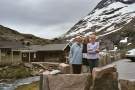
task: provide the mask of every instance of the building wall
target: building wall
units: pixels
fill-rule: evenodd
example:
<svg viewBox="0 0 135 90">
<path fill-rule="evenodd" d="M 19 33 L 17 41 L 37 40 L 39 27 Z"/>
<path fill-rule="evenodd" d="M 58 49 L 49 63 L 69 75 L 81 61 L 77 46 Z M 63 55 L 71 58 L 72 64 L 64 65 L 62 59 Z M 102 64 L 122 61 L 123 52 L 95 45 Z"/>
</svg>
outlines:
<svg viewBox="0 0 135 90">
<path fill-rule="evenodd" d="M 21 54 L 18 50 L 18 52 L 12 52 L 12 50 L 10 49 L 0 49 L 0 65 L 6 65 L 17 64 L 21 62 Z"/>
<path fill-rule="evenodd" d="M 65 60 L 66 62 L 65 55 L 64 51 L 41 51 L 37 52 L 37 61 L 38 61 L 41 62 L 39 61 L 48 62 L 65 62 Z"/>
<path fill-rule="evenodd" d="M 17 51 L 18 52 L 14 51 L 13 54 L 13 63 L 16 64 L 23 62 L 22 61 L 21 52 Z"/>
<path fill-rule="evenodd" d="M 25 62 L 66 62 L 66 58 L 67 56 L 65 55 L 69 55 L 64 51 L 42 51 L 32 52 L 26 51 L 28 52 L 23 52 L 22 55 L 22 61 Z"/>
</svg>

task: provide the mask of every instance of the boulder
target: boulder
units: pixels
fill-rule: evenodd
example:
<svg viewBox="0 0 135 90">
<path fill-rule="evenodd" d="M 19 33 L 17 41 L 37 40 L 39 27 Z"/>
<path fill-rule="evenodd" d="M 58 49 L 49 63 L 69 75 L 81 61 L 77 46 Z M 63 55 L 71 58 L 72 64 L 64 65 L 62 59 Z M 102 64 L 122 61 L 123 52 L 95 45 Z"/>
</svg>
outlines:
<svg viewBox="0 0 135 90">
<path fill-rule="evenodd" d="M 89 90 L 89 89 L 92 84 L 92 79 L 90 74 L 59 74 L 57 75 L 50 75 L 46 76 L 48 75 L 43 75 L 43 80 L 41 79 L 42 80 L 42 84 L 44 85 L 41 86 L 41 90 Z"/>
<path fill-rule="evenodd" d="M 47 70 L 43 72 L 43 75 L 49 75 L 50 73 L 51 72 Z"/>
<path fill-rule="evenodd" d="M 119 82 L 120 82 L 120 86 L 121 90 L 135 90 L 135 80 L 124 80 L 120 79 Z"/>
<path fill-rule="evenodd" d="M 59 70 L 53 70 L 49 73 L 52 75 L 61 74 L 61 71 Z"/>
<path fill-rule="evenodd" d="M 59 70 L 55 70 L 49 71 L 47 70 L 43 72 L 43 75 L 52 75 L 61 74 L 61 71 Z"/>
<path fill-rule="evenodd" d="M 62 63 L 60 64 L 59 65 L 59 71 L 60 69 L 61 73 L 66 74 L 70 74 L 71 70 L 70 69 L 70 65 L 68 64 Z"/>
<path fill-rule="evenodd" d="M 28 68 L 33 68 L 33 65 L 30 63 L 24 63 L 24 66 Z"/>
<path fill-rule="evenodd" d="M 110 64 L 112 65 L 108 65 L 103 67 L 97 68 L 99 67 L 95 68 L 94 67 L 93 73 L 92 71 L 93 81 L 92 90 L 119 90 L 118 85 L 118 74 L 114 64 Z"/>
</svg>

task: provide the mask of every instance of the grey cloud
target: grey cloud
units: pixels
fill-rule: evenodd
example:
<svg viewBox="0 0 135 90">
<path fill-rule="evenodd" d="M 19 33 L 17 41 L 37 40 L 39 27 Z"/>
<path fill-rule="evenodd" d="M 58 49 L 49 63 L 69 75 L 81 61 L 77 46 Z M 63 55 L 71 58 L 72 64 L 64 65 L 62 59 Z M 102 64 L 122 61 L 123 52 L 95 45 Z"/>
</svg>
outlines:
<svg viewBox="0 0 135 90">
<path fill-rule="evenodd" d="M 92 10 L 99 0 L 0 0 L 0 24 L 4 24 L 8 26 L 10 26 L 16 29 L 18 29 L 22 32 L 23 32 L 23 28 L 25 28 L 24 32 L 25 34 L 26 30 L 25 32 L 26 29 L 30 31 L 33 31 L 28 27 L 34 26 L 40 28 L 40 27 L 44 27 L 44 29 L 41 28 L 41 32 L 46 32 L 47 30 L 51 30 L 52 32 L 52 26 L 54 31 L 55 33 L 57 30 L 58 28 L 56 28 L 55 30 L 53 26 L 58 27 L 59 27 L 60 31 L 59 29 L 60 33 L 65 29 L 69 29 L 69 26 L 73 25 L 73 23 L 77 22 L 79 19 L 83 17 L 90 12 L 91 8 Z M 70 23 L 72 24 L 69 25 L 69 22 Z M 64 27 L 68 27 L 68 28 L 64 28 Z M 66 24 L 68 23 L 68 25 Z M 64 30 L 63 32 L 65 32 Z M 35 32 L 34 34 L 36 34 Z M 62 25 L 64 26 L 61 26 Z M 49 28 L 50 26 L 50 29 Z"/>
</svg>

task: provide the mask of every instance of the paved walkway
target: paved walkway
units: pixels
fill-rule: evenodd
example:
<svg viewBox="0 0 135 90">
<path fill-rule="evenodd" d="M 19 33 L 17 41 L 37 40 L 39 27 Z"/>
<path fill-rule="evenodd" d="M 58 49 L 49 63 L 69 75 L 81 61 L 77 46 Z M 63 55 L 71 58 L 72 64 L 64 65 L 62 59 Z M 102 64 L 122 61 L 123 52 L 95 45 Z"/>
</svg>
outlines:
<svg viewBox="0 0 135 90">
<path fill-rule="evenodd" d="M 134 79 L 135 81 L 135 62 L 131 62 L 131 61 L 127 59 L 125 59 L 115 62 L 117 66 L 118 74 L 119 72 L 119 79 L 127 79 L 125 80 L 129 79 L 127 80 L 132 79 L 130 80 Z"/>
</svg>

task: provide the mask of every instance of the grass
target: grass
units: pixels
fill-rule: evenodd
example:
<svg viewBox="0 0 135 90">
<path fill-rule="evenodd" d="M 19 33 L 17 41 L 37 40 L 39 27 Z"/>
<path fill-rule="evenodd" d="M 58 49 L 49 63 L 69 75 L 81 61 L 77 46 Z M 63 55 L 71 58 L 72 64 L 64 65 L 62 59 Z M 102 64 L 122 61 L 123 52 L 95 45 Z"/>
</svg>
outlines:
<svg viewBox="0 0 135 90">
<path fill-rule="evenodd" d="M 16 88 L 15 90 L 39 90 L 39 82 L 34 82 L 32 83 L 27 85 L 23 85 Z"/>
</svg>

